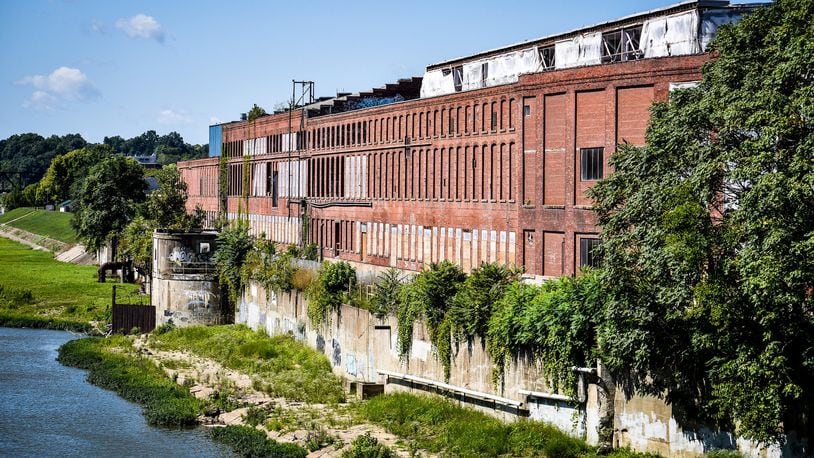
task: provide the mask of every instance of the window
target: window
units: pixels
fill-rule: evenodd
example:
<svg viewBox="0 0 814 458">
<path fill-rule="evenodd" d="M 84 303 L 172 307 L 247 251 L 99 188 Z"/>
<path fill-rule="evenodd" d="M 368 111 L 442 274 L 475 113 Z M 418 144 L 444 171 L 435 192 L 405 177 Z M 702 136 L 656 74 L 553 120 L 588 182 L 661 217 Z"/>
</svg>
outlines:
<svg viewBox="0 0 814 458">
<path fill-rule="evenodd" d="M 540 57 L 542 70 L 546 71 L 555 69 L 556 62 L 555 59 L 555 48 L 553 45 L 545 47 L 538 48 L 539 55 Z"/>
<path fill-rule="evenodd" d="M 524 115 L 525 117 L 529 117 L 531 114 L 531 106 L 529 105 L 524 105 Z"/>
<path fill-rule="evenodd" d="M 272 207 L 278 207 L 278 189 L 279 175 L 278 171 L 273 171 L 271 175 L 271 189 Z"/>
<path fill-rule="evenodd" d="M 639 43 L 642 30 L 642 25 L 631 27 L 608 32 L 602 34 L 602 63 L 618 62 L 638 59 L 642 57 L 642 53 L 639 49 Z"/>
<path fill-rule="evenodd" d="M 600 258 L 597 249 L 600 245 L 601 241 L 597 238 L 580 238 L 580 267 L 598 267 L 600 264 Z"/>
<path fill-rule="evenodd" d="M 488 62 L 486 62 L 481 64 L 481 86 L 484 87 L 487 85 L 488 73 Z"/>
<path fill-rule="evenodd" d="M 494 107 L 493 110 L 491 114 L 491 130 L 495 130 L 497 129 L 498 121 L 498 114 L 494 111 Z"/>
<path fill-rule="evenodd" d="M 452 115 L 452 111 L 450 108 L 449 126 L 448 133 L 451 135 L 455 133 L 455 125 L 456 127 L 455 119 Z"/>
<path fill-rule="evenodd" d="M 604 148 L 601 147 L 597 148 L 584 148 L 580 149 L 581 173 L 581 180 L 584 181 L 598 180 L 603 178 L 603 152 Z"/>
<path fill-rule="evenodd" d="M 455 91 L 458 92 L 462 91 L 463 75 L 463 66 L 457 66 L 452 68 L 453 79 Z"/>
</svg>

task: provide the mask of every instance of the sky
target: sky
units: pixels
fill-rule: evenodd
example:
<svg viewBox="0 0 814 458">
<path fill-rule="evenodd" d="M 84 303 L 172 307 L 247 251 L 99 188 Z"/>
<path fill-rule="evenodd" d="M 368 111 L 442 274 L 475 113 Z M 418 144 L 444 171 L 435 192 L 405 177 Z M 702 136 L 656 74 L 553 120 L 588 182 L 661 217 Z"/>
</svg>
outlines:
<svg viewBox="0 0 814 458">
<path fill-rule="evenodd" d="M 428 64 L 609 20 L 629 14 L 670 5 L 676 0 L 586 0 L 563 2 L 513 0 L 453 2 L 415 0 L 395 2 L 341 0 L 289 2 L 239 0 L 227 1 L 189 0 L 155 1 L 101 0 L 1 0 L 0 13 L 0 138 L 29 131 L 44 135 L 78 133 L 91 142 L 101 142 L 105 136 L 133 137 L 151 129 L 162 135 L 176 130 L 190 143 L 207 143 L 208 125 L 237 119 L 255 103 L 269 110 L 291 97 L 291 79 L 315 81 L 316 96 L 330 96 L 339 91 L 358 92 L 411 76 L 421 76 Z"/>
</svg>

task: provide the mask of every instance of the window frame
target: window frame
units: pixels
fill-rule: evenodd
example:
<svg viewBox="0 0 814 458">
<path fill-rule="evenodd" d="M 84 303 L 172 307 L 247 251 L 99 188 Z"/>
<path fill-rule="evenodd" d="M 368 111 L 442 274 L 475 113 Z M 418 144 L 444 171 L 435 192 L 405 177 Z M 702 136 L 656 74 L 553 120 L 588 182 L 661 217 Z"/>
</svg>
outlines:
<svg viewBox="0 0 814 458">
<path fill-rule="evenodd" d="M 597 181 L 604 178 L 604 147 L 591 147 L 587 148 L 580 148 L 580 181 Z"/>
</svg>

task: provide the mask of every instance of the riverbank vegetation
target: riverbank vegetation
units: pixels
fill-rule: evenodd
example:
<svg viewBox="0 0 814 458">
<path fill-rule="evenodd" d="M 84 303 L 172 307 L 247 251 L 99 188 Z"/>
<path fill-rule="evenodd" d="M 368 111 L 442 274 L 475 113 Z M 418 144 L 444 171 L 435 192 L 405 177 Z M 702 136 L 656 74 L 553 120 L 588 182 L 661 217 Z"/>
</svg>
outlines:
<svg viewBox="0 0 814 458">
<path fill-rule="evenodd" d="M 269 439 L 265 433 L 250 426 L 232 425 L 220 428 L 213 428 L 210 433 L 212 438 L 231 447 L 238 456 L 249 458 L 260 457 L 295 458 L 304 458 L 309 454 L 305 449 L 295 444 L 287 443 L 278 443 Z"/>
<path fill-rule="evenodd" d="M 123 398 L 136 403 L 144 407 L 144 414 L 149 424 L 165 426 L 187 426 L 197 424 L 199 415 L 203 412 L 204 403 L 191 395 L 186 387 L 178 385 L 166 375 L 164 371 L 147 358 L 135 352 L 130 339 L 124 336 L 113 336 L 106 338 L 87 338 L 70 341 L 63 345 L 59 350 L 58 360 L 65 365 L 88 370 L 88 381 L 93 384 L 114 391 Z"/>
<path fill-rule="evenodd" d="M 583 441 L 569 436 L 553 426 L 540 422 L 523 420 L 511 423 L 506 423 L 470 408 L 463 408 L 451 401 L 433 396 L 395 393 L 377 396 L 354 407 L 359 419 L 383 426 L 386 430 L 410 442 L 414 447 L 447 456 L 539 456 L 565 458 L 589 457 L 598 456 L 596 449 Z M 653 455 L 636 453 L 625 450 L 618 450 L 606 456 L 618 458 L 629 457 L 656 457 Z"/>
<path fill-rule="evenodd" d="M 4 238 L 0 238 L 0 325 L 16 327 L 31 327 L 87 331 L 92 328 L 91 323 L 107 323 L 110 319 L 111 283 L 96 283 L 96 267 L 64 263 L 54 260 L 52 253 L 36 250 Z M 120 293 L 127 294 L 135 291 L 135 285 L 122 285 Z"/>
<path fill-rule="evenodd" d="M 150 346 L 160 350 L 173 350 L 189 352 L 201 357 L 211 359 L 228 368 L 240 371 L 252 376 L 256 389 L 275 396 L 312 403 L 335 403 L 344 401 L 344 394 L 341 382 L 331 371 L 330 364 L 326 357 L 288 335 L 269 336 L 264 332 L 254 331 L 242 325 L 178 328 L 150 338 Z"/>
</svg>

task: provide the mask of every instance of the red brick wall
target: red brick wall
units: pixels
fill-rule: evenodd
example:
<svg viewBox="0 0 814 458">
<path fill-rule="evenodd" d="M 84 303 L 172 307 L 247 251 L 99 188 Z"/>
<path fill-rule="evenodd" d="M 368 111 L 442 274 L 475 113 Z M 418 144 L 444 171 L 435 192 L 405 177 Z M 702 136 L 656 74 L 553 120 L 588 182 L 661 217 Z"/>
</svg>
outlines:
<svg viewBox="0 0 814 458">
<path fill-rule="evenodd" d="M 574 274 L 579 268 L 578 235 L 595 236 L 598 232 L 585 191 L 594 183 L 579 180 L 579 147 L 603 146 L 606 163 L 618 140 L 642 144 L 651 100 L 665 100 L 670 82 L 699 80 L 701 66 L 709 57 L 704 55 L 645 60 L 525 75 L 514 84 L 432 98 L 416 100 L 305 120 L 305 149 L 293 154 L 308 161 L 309 241 L 325 244 L 324 255 L 333 257 L 338 242 L 340 258 L 418 270 L 431 261 L 450 258 L 470 268 L 483 260 L 524 263 L 528 273 L 549 275 Z M 242 122 L 224 125 L 224 139 L 240 156 L 243 139 L 288 133 L 288 114 L 263 117 L 253 123 Z M 249 197 L 248 212 L 253 215 L 298 218 L 300 207 L 281 198 L 274 209 L 268 196 Z M 185 180 L 190 184 L 199 177 L 191 171 L 205 166 L 217 169 L 217 160 L 183 162 Z M 273 152 L 251 158 L 251 163 L 271 161 L 274 170 L 289 157 L 287 152 Z M 352 182 L 358 181 L 365 189 L 365 196 L 352 198 L 344 194 Z M 359 156 L 364 167 L 352 176 L 344 158 Z M 190 198 L 191 208 L 198 200 L 216 209 L 217 198 L 197 196 Z M 229 212 L 236 212 L 240 197 L 229 198 Z M 236 157 L 230 160 L 238 174 L 242 171 L 242 159 Z M 314 209 L 311 204 L 348 205 Z M 530 105 L 530 116 L 524 116 L 523 105 Z"/>
</svg>

